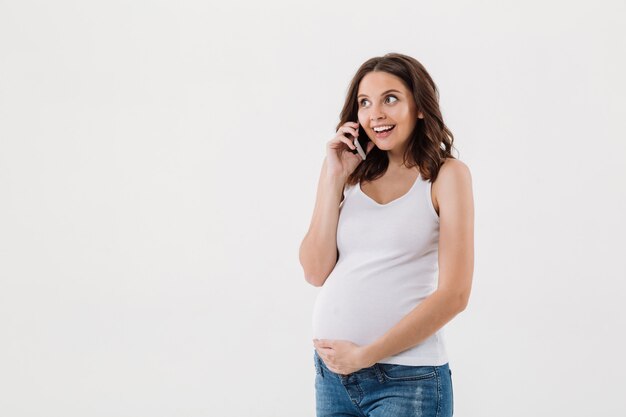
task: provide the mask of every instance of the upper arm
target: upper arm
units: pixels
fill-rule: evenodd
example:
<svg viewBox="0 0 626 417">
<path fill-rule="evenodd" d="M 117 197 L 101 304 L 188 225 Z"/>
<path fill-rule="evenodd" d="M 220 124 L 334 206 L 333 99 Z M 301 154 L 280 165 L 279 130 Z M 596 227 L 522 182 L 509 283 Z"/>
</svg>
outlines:
<svg viewBox="0 0 626 417">
<path fill-rule="evenodd" d="M 460 296 L 463 307 L 467 304 L 471 287 L 474 264 L 474 210 L 471 174 L 468 167 L 461 161 L 454 159 L 448 159 L 441 167 L 437 179 L 433 185 L 436 189 L 436 197 L 439 208 L 439 251 L 438 255 L 439 267 L 439 280 L 438 289 L 449 291 Z"/>
</svg>

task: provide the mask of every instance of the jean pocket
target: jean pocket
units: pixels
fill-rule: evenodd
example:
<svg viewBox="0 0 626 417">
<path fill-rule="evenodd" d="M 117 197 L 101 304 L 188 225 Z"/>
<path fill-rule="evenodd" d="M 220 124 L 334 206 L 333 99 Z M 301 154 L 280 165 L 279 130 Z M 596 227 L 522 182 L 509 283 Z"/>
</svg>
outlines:
<svg viewBox="0 0 626 417">
<path fill-rule="evenodd" d="M 390 364 L 379 363 L 378 365 L 384 377 L 390 381 L 409 381 L 422 380 L 436 377 L 436 369 L 432 366 L 414 366 Z"/>
</svg>

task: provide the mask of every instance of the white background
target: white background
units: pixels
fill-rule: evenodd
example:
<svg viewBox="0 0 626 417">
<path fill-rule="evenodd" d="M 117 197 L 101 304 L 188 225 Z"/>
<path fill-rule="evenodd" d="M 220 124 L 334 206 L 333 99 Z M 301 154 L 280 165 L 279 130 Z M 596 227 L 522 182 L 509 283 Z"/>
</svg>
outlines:
<svg viewBox="0 0 626 417">
<path fill-rule="evenodd" d="M 623 1 L 328 2 L 324 3 L 175 1 L 0 1 L 0 415 L 13 417 L 222 416 L 315 416 L 310 312 L 319 289 L 306 284 L 298 259 L 298 247 L 309 226 L 326 142 L 333 136 L 349 81 L 362 61 L 392 51 L 412 55 L 425 65 L 438 86 L 444 120 L 454 134 L 458 156 L 472 171 L 476 212 L 474 285 L 469 307 L 446 327 L 455 394 L 455 416 L 624 416 L 624 316 L 626 208 L 625 136 L 626 6 Z"/>
</svg>

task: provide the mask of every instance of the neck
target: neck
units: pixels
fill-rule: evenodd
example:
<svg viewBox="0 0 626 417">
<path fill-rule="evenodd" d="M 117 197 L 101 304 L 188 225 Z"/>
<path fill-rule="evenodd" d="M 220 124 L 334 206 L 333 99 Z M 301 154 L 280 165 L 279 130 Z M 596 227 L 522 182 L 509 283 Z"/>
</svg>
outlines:
<svg viewBox="0 0 626 417">
<path fill-rule="evenodd" d="M 393 151 L 389 150 L 391 151 L 387 151 L 387 155 L 389 162 L 388 167 L 394 170 L 408 168 L 404 163 L 404 151 Z M 406 164 L 410 164 L 411 160 L 410 161 L 410 157 Z"/>
</svg>

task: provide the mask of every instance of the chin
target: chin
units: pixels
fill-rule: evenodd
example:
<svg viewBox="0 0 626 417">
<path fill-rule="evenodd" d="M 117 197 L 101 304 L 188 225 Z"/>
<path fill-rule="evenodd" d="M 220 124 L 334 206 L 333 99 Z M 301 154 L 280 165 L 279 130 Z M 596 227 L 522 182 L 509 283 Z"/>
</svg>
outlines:
<svg viewBox="0 0 626 417">
<path fill-rule="evenodd" d="M 375 142 L 376 147 L 380 149 L 381 150 L 387 151 L 393 149 L 393 144 L 385 143 L 386 142 L 381 143 L 377 143 Z"/>
</svg>

